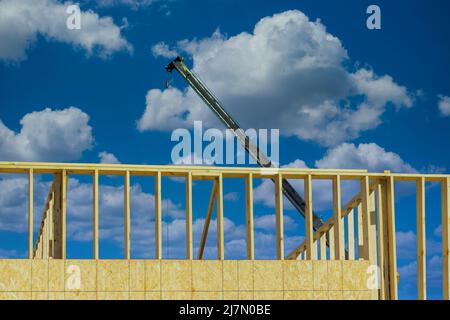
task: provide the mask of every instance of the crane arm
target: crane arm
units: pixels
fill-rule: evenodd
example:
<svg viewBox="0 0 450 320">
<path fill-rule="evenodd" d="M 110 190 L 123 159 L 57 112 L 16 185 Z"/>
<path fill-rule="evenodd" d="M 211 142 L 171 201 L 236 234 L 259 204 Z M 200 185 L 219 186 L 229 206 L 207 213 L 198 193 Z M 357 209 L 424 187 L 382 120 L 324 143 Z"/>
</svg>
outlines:
<svg viewBox="0 0 450 320">
<path fill-rule="evenodd" d="M 166 68 L 167 72 L 172 72 L 175 68 L 211 110 L 227 128 L 233 131 L 239 141 L 260 166 L 264 168 L 273 168 L 272 163 L 267 158 L 250 139 L 239 125 L 223 107 L 216 97 L 194 72 L 187 67 L 181 57 L 176 57 Z M 305 218 L 306 205 L 303 199 L 286 179 L 283 179 L 282 184 L 283 193 L 286 197 L 300 214 Z M 324 223 L 322 219 L 313 212 L 313 226 L 314 230 L 318 230 Z"/>
</svg>

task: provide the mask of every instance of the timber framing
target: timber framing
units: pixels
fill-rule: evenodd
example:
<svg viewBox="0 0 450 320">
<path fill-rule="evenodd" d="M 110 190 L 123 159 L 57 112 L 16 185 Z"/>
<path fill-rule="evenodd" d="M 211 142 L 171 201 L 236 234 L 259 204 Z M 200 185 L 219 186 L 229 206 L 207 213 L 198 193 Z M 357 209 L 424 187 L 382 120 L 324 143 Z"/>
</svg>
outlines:
<svg viewBox="0 0 450 320">
<path fill-rule="evenodd" d="M 425 217 L 426 183 L 431 182 L 441 184 L 441 198 L 443 299 L 450 300 L 450 176 L 442 174 L 399 174 L 388 171 L 381 173 L 373 173 L 362 170 L 335 170 L 283 168 L 267 170 L 259 168 L 228 167 L 173 166 L 110 164 L 33 163 L 19 162 L 0 162 L 0 174 L 25 174 L 28 180 L 28 259 L 65 259 L 67 254 L 66 243 L 66 219 L 69 175 L 88 175 L 92 177 L 93 199 L 92 207 L 93 235 L 93 259 L 100 259 L 99 236 L 99 176 L 123 176 L 124 218 L 124 259 L 131 259 L 132 226 L 131 221 L 131 176 L 153 176 L 155 181 L 155 205 L 154 210 L 155 232 L 155 259 L 163 260 L 162 202 L 163 198 L 162 177 L 181 177 L 185 179 L 186 260 L 202 260 L 211 222 L 215 212 L 217 225 L 217 261 L 226 260 L 224 224 L 227 214 L 224 209 L 224 179 L 243 179 L 245 183 L 245 248 L 247 260 L 255 260 L 253 180 L 258 179 L 269 179 L 275 182 L 273 197 L 275 204 L 275 229 L 276 233 L 274 246 L 277 260 L 364 260 L 379 268 L 380 274 L 377 287 L 371 290 L 372 297 L 380 299 L 397 299 L 399 275 L 397 268 L 395 200 L 395 183 L 401 181 L 415 182 L 416 188 L 417 262 L 418 299 L 427 299 L 426 240 L 426 221 Z M 306 239 L 286 255 L 285 250 L 284 211 L 282 187 L 283 179 L 302 180 L 304 184 L 305 210 L 305 228 L 299 231 Z M 198 252 L 194 254 L 193 217 L 193 196 L 194 180 L 209 180 L 213 182 Z M 314 189 L 316 180 L 329 180 L 332 184 L 330 197 L 333 201 L 331 218 L 317 230 L 313 227 Z M 36 239 L 33 235 L 34 225 L 34 181 L 37 174 L 53 174 L 54 178 L 44 208 L 43 216 Z M 359 187 L 359 191 L 348 203 L 342 204 L 343 181 L 355 181 Z"/>
</svg>

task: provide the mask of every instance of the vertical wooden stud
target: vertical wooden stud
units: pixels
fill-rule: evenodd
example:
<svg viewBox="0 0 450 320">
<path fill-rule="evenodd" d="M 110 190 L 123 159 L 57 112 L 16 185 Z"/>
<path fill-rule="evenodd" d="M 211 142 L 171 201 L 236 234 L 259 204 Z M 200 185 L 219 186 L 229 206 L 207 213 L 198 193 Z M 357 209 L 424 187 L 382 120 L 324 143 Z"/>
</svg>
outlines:
<svg viewBox="0 0 450 320">
<path fill-rule="evenodd" d="M 43 259 L 48 259 L 48 210 L 49 210 L 47 206 L 45 213 L 44 214 L 43 221 L 41 227 L 42 227 L 43 243 Z"/>
<path fill-rule="evenodd" d="M 356 210 L 357 218 L 357 231 L 358 239 L 357 237 L 358 243 L 358 259 L 360 259 L 364 258 L 365 254 L 364 253 L 364 246 L 363 227 L 363 218 L 362 209 L 362 205 L 361 203 L 357 206 Z"/>
<path fill-rule="evenodd" d="M 364 246 L 363 254 L 363 258 L 367 260 L 373 265 L 374 261 L 371 261 L 371 246 L 372 246 L 370 234 L 371 232 L 370 228 L 371 224 L 370 202 L 369 187 L 369 178 L 370 177 L 366 176 L 361 179 L 361 187 L 362 209 L 362 213 L 363 231 L 362 229 L 363 237 L 363 248 Z"/>
<path fill-rule="evenodd" d="M 250 173 L 246 178 L 246 234 L 247 256 L 247 260 L 255 260 L 254 247 L 254 230 L 253 207 L 253 175 Z"/>
<path fill-rule="evenodd" d="M 344 229 L 341 208 L 341 179 L 339 175 L 333 178 L 333 199 L 334 217 L 335 221 L 334 225 L 335 229 L 334 235 L 334 239 L 335 249 L 330 246 L 330 250 L 335 250 L 335 258 L 338 260 L 345 260 L 345 250 Z"/>
<path fill-rule="evenodd" d="M 442 225 L 443 259 L 443 300 L 450 300 L 450 178 L 448 175 L 442 183 Z"/>
<path fill-rule="evenodd" d="M 329 253 L 330 259 L 328 260 L 334 260 L 338 258 L 335 255 L 335 249 L 336 245 L 335 240 L 335 226 L 333 226 L 329 229 L 328 233 L 329 245 Z"/>
<path fill-rule="evenodd" d="M 416 199 L 417 221 L 417 266 L 418 288 L 418 300 L 426 300 L 426 242 L 425 219 L 425 178 L 422 176 L 416 183 Z"/>
<path fill-rule="evenodd" d="M 307 175 L 307 176 L 304 180 L 305 199 L 306 205 L 305 215 L 306 221 L 306 260 L 317 260 L 317 245 L 315 250 L 313 250 L 314 243 L 313 236 L 314 238 L 313 219 L 313 215 L 312 192 L 312 179 L 311 175 Z"/>
<path fill-rule="evenodd" d="M 277 250 L 277 260 L 284 260 L 284 235 L 283 204 L 283 200 L 282 175 L 278 174 L 276 178 L 275 189 L 275 194 L 276 216 L 276 228 Z"/>
<path fill-rule="evenodd" d="M 375 197 L 375 191 L 371 191 L 373 192 L 370 192 L 369 201 L 369 237 L 371 245 L 370 244 L 369 259 L 373 265 L 377 265 L 377 238 L 376 234 L 377 230 L 376 226 L 376 222 Z"/>
<path fill-rule="evenodd" d="M 384 208 L 382 192 L 382 185 L 378 183 L 376 190 L 377 209 L 378 241 L 378 263 L 380 270 L 379 276 L 380 278 L 380 293 L 379 297 L 381 301 L 386 299 L 385 290 L 385 286 L 384 263 L 385 263 L 384 259 L 385 251 L 384 253 L 383 234 L 384 227 L 383 212 Z"/>
<path fill-rule="evenodd" d="M 189 172 L 186 177 L 186 188 L 185 192 L 186 196 L 186 256 L 188 260 L 193 260 L 193 234 L 192 225 L 193 221 L 192 204 L 192 172 Z"/>
<path fill-rule="evenodd" d="M 218 259 L 220 260 L 224 260 L 224 236 L 223 213 L 223 177 L 221 173 L 218 178 L 218 182 L 217 203 L 217 237 Z"/>
<path fill-rule="evenodd" d="M 28 184 L 29 182 L 28 189 L 28 258 L 31 259 L 33 258 L 33 239 L 34 229 L 33 225 L 34 221 L 34 174 L 33 169 L 30 169 L 28 173 Z"/>
<path fill-rule="evenodd" d="M 130 194 L 130 172 L 126 170 L 124 181 L 124 235 L 125 255 L 125 259 L 130 259 L 131 257 L 131 246 L 130 239 L 131 241 L 130 234 L 131 217 Z"/>
<path fill-rule="evenodd" d="M 354 221 L 354 209 L 352 209 L 350 213 L 347 216 L 347 221 L 348 249 L 348 259 L 351 260 L 355 260 L 355 242 Z"/>
<path fill-rule="evenodd" d="M 390 176 L 389 175 L 387 183 L 387 206 L 388 204 L 387 213 L 388 235 L 389 257 L 389 270 L 390 276 L 389 280 L 390 286 L 390 300 L 398 300 L 398 282 L 397 265 L 396 246 L 395 209 L 394 181 L 394 177 Z"/>
<path fill-rule="evenodd" d="M 319 244 L 318 240 L 313 240 L 312 251 L 311 249 L 312 258 L 313 256 L 315 261 L 316 260 L 318 259 L 318 244 Z"/>
<path fill-rule="evenodd" d="M 162 196 L 161 181 L 162 179 L 160 170 L 158 171 L 154 178 L 155 187 L 154 185 L 155 193 L 155 241 L 156 249 L 155 247 L 156 257 L 157 261 L 162 259 L 162 201 Z"/>
<path fill-rule="evenodd" d="M 67 210 L 66 203 L 67 205 L 67 196 L 68 178 L 67 171 L 63 169 L 61 176 L 61 259 L 66 259 L 67 255 L 66 256 L 67 237 L 66 232 Z"/>
<path fill-rule="evenodd" d="M 94 259 L 99 259 L 99 173 L 97 169 L 94 171 L 93 180 L 93 255 Z"/>
<path fill-rule="evenodd" d="M 368 218 L 369 226 L 369 238 L 370 246 L 368 249 L 368 258 L 372 266 L 378 267 L 377 260 L 377 234 L 376 221 L 375 216 L 376 218 L 375 201 L 375 191 L 371 191 L 369 188 L 369 220 Z M 377 300 L 379 297 L 378 287 L 379 285 L 379 277 L 375 278 L 378 282 L 376 287 L 371 290 L 372 299 Z"/>
<path fill-rule="evenodd" d="M 322 234 L 319 239 L 320 241 L 320 260 L 327 260 L 327 249 L 326 238 L 326 234 Z"/>
</svg>

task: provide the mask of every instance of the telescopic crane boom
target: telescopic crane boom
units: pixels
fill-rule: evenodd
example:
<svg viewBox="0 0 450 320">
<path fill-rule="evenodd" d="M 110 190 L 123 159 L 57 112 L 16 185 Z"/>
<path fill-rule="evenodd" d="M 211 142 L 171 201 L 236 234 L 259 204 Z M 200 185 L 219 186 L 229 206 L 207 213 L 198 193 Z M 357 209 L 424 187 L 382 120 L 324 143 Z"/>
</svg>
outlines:
<svg viewBox="0 0 450 320">
<path fill-rule="evenodd" d="M 176 69 L 192 88 L 228 129 L 232 130 L 245 149 L 256 161 L 262 168 L 273 168 L 272 164 L 262 152 L 258 148 L 245 133 L 238 124 L 228 113 L 223 107 L 219 101 L 215 96 L 194 72 L 187 67 L 184 62 L 182 57 L 177 57 L 165 68 L 169 73 Z M 300 214 L 305 218 L 305 208 L 306 204 L 302 197 L 298 194 L 291 184 L 285 179 L 283 179 L 282 184 L 283 193 Z M 313 213 L 313 229 L 318 230 L 324 223 L 320 217 Z"/>
</svg>

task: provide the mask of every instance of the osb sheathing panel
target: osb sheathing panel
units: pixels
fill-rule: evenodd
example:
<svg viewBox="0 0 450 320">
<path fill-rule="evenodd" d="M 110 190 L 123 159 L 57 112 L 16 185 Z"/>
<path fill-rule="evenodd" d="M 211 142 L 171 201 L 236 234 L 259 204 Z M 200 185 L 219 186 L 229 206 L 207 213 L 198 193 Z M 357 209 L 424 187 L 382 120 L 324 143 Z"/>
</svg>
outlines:
<svg viewBox="0 0 450 320">
<path fill-rule="evenodd" d="M 230 261 L 144 260 L 0 260 L 0 300 L 9 299 L 66 300 L 75 299 L 121 300 L 127 299 L 140 300 L 182 299 L 209 300 L 258 300 L 271 299 L 300 300 L 347 299 L 354 300 L 371 298 L 371 292 L 367 289 L 368 261 Z"/>
</svg>

